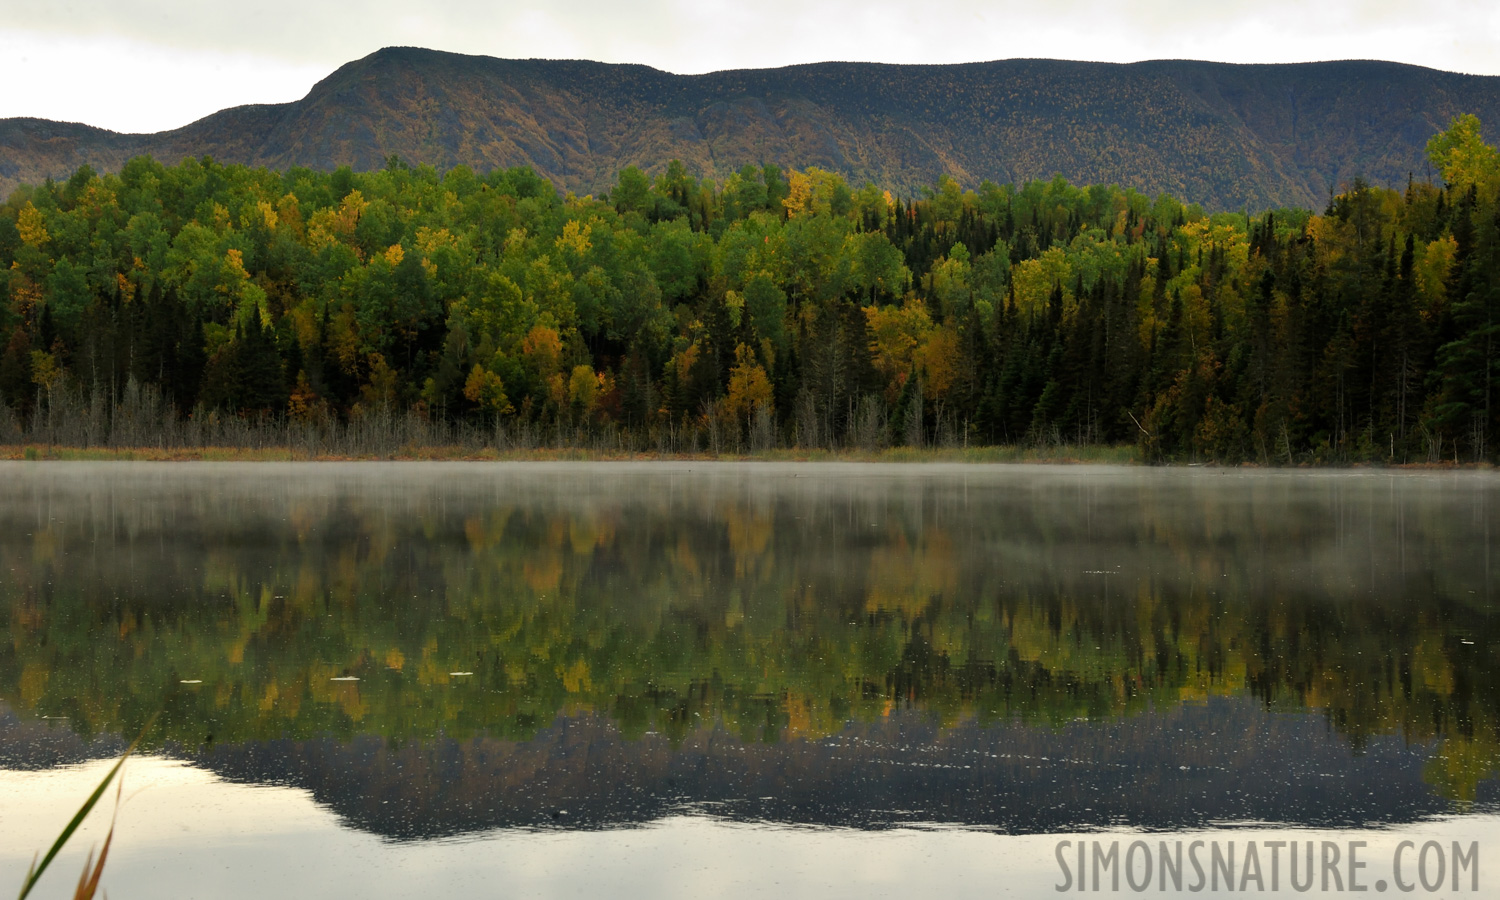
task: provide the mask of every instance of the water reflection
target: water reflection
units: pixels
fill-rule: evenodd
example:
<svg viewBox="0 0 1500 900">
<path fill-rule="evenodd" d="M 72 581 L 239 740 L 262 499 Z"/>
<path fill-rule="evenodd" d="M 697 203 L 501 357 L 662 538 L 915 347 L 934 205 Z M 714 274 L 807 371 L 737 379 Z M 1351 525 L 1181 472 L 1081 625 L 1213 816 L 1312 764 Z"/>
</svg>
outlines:
<svg viewBox="0 0 1500 900">
<path fill-rule="evenodd" d="M 652 820 L 690 808 L 751 820 L 879 827 L 939 820 L 1015 832 L 1122 825 L 1179 829 L 1216 821 L 1271 821 L 1338 826 L 1403 821 L 1494 801 L 1500 715 L 1491 549 L 1500 481 L 1488 474 L 1231 474 L 1136 470 L 726 466 L 68 466 L 0 465 L 0 701 L 0 765 L 34 765 L 103 753 L 163 707 L 152 745 L 234 780 L 299 784 L 361 829 L 406 839 L 506 826 L 586 828 Z"/>
</svg>

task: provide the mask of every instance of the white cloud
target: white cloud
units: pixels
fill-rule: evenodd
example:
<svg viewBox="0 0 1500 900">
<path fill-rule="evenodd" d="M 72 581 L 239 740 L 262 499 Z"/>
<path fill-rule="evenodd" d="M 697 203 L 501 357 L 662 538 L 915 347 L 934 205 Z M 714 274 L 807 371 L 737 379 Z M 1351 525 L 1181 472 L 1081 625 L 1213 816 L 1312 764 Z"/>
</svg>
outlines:
<svg viewBox="0 0 1500 900">
<path fill-rule="evenodd" d="M 1282 62 L 1376 57 L 1471 73 L 1500 74 L 1500 5 L 1476 0 L 1430 0 L 1419 9 L 1391 0 L 1345 0 L 1311 4 L 1298 0 L 1080 0 L 976 2 L 972 0 L 932 0 L 919 4 L 889 0 L 572 0 L 568 3 L 377 0 L 354 4 L 299 0 L 263 0 L 255 4 L 173 0 L 68 0 L 14 5 L 0 34 L 0 73 L 9 87 L 0 98 L 0 115 L 40 115 L 134 130 L 177 126 L 228 104 L 293 100 L 336 66 L 390 44 L 505 57 L 590 58 L 613 62 L 636 62 L 684 73 L 829 60 L 944 63 L 1018 57 L 1044 57 L 1124 62 L 1156 58 L 1188 58 L 1238 62 Z"/>
<path fill-rule="evenodd" d="M 0 96 L 0 117 L 25 116 L 85 123 L 117 131 L 150 132 L 179 127 L 223 108 L 251 103 L 285 102 L 301 98 L 312 84 L 327 74 L 331 67 L 313 62 L 294 62 L 242 53 L 207 50 L 196 51 L 108 36 L 77 36 L 0 31 L 0 82 L 8 86 Z"/>
</svg>

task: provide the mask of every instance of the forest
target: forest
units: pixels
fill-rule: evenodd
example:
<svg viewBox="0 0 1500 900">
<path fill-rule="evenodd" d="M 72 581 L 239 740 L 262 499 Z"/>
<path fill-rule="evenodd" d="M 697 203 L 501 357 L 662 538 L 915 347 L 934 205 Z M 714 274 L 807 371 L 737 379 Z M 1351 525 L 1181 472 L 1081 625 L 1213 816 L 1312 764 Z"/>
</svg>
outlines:
<svg viewBox="0 0 1500 900">
<path fill-rule="evenodd" d="M 655 176 L 627 167 L 605 197 L 564 195 L 528 169 L 436 171 L 391 158 L 380 172 L 273 170 L 188 159 L 173 167 L 139 156 L 111 175 L 81 168 L 65 181 L 17 188 L 0 210 L 0 443 L 124 447 L 307 440 L 332 449 L 354 432 L 511 447 L 586 446 L 630 451 L 739 453 L 794 448 L 1134 445 L 1146 461 L 1300 463 L 1494 461 L 1500 364 L 1500 159 L 1473 116 L 1461 116 L 1427 144 L 1436 178 L 1389 190 L 1356 179 L 1322 209 L 1206 214 L 1199 205 L 1111 186 L 1050 181 L 965 188 L 948 177 L 911 198 L 820 171 L 749 165 L 721 182 L 694 178 L 677 162 Z"/>
</svg>

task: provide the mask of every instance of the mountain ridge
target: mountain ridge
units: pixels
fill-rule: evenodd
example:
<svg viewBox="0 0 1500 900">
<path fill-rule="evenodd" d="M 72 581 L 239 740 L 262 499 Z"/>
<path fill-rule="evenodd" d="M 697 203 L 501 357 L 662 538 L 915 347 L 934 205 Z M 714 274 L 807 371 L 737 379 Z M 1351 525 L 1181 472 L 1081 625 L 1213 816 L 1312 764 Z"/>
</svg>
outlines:
<svg viewBox="0 0 1500 900">
<path fill-rule="evenodd" d="M 1453 73 L 1400 63 L 1364 60 L 1286 64 L 1238 64 L 1163 59 L 1124 64 L 1027 59 L 939 65 L 826 62 L 681 76 L 642 65 L 573 60 L 513 60 L 395 46 L 343 65 L 292 103 L 233 106 L 168 132 L 132 134 L 35 118 L 0 119 L 0 191 L 69 174 L 82 164 L 114 171 L 129 157 L 147 152 L 167 162 L 208 154 L 226 163 L 287 167 L 378 169 L 390 155 L 443 169 L 463 164 L 480 171 L 526 164 L 564 190 L 606 191 L 627 164 L 655 172 L 677 158 L 695 175 L 723 178 L 747 163 L 826 168 L 853 180 L 911 193 L 947 173 L 966 185 L 1063 177 L 1074 183 L 1113 183 L 1150 193 L 1167 192 L 1215 209 L 1314 206 L 1356 175 L 1386 185 L 1425 175 L 1424 142 L 1460 112 L 1480 115 L 1491 137 L 1500 121 L 1500 77 Z"/>
</svg>

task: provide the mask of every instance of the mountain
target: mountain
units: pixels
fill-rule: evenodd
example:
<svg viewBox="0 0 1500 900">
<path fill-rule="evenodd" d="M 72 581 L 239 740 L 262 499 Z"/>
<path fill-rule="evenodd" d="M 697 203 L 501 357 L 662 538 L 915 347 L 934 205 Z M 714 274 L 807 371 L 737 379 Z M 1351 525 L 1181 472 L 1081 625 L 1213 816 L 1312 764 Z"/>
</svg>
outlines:
<svg viewBox="0 0 1500 900">
<path fill-rule="evenodd" d="M 510 60 L 390 47 L 339 68 L 296 103 L 229 108 L 174 131 L 135 135 L 37 119 L 0 119 L 0 192 L 47 177 L 62 178 L 84 163 L 106 171 L 143 152 L 172 164 L 188 155 L 283 169 L 291 166 L 377 168 L 391 155 L 441 168 L 464 164 L 479 170 L 527 164 L 562 188 L 582 193 L 607 190 L 619 169 L 632 164 L 654 172 L 675 157 L 698 175 L 722 178 L 748 162 L 823 168 L 908 193 L 947 172 L 966 185 L 1063 177 L 1074 183 L 1115 183 L 1149 193 L 1165 192 L 1218 209 L 1323 205 L 1329 191 L 1358 175 L 1384 185 L 1427 176 L 1424 142 L 1459 113 L 1477 113 L 1492 141 L 1500 134 L 1500 77 L 1457 74 L 1389 62 L 1359 61 L 1272 65 L 1161 61 L 1121 64 L 1022 59 L 957 65 L 818 64 L 684 76 L 640 66 L 578 61 Z"/>
<path fill-rule="evenodd" d="M 720 726 L 626 738 L 615 722 L 591 713 L 560 716 L 525 742 L 483 735 L 400 740 L 372 733 L 166 747 L 164 754 L 212 772 L 225 781 L 306 790 L 345 825 L 392 840 L 448 838 L 502 828 L 587 830 L 638 826 L 686 812 L 705 812 L 726 821 L 877 830 L 945 823 L 1004 833 L 1078 832 L 1127 823 L 1148 830 L 1183 831 L 1227 823 L 1272 822 L 1326 828 L 1412 823 L 1452 814 L 1460 805 L 1439 795 L 1422 775 L 1435 756 L 1433 743 L 1391 735 L 1369 736 L 1356 750 L 1317 713 L 1272 711 L 1255 699 L 1218 697 L 1125 719 L 1046 726 L 1003 720 L 983 725 L 970 721 L 943 729 L 927 711 L 898 709 L 878 722 L 849 722 L 833 734 L 754 742 Z M 120 755 L 127 741 L 110 732 L 85 740 L 63 725 L 23 718 L 0 704 L 0 769 L 42 771 Z M 1500 783 L 1483 780 L 1470 812 L 1495 812 Z"/>
<path fill-rule="evenodd" d="M 626 739 L 615 724 L 591 715 L 560 717 L 527 742 L 481 737 L 390 741 L 374 735 L 218 744 L 182 754 L 226 781 L 301 787 L 350 826 L 396 841 L 450 837 L 501 828 L 588 829 L 631 827 L 694 811 L 741 823 L 880 830 L 942 823 L 1010 834 L 1085 831 L 1122 824 L 1159 831 L 1194 830 L 1231 822 L 1272 822 L 1329 828 L 1408 823 L 1453 813 L 1459 804 L 1443 799 L 1422 778 L 1434 746 L 1395 735 L 1373 736 L 1355 752 L 1317 714 L 1272 713 L 1256 700 L 1217 698 L 1151 715 L 1050 727 L 1003 721 L 940 729 L 929 712 L 899 710 L 877 723 L 852 722 L 824 737 L 787 736 L 769 743 L 749 742 L 726 728 L 701 728 L 677 738 L 659 734 Z M 1496 810 L 1494 780 L 1487 780 L 1471 811 Z"/>
</svg>

